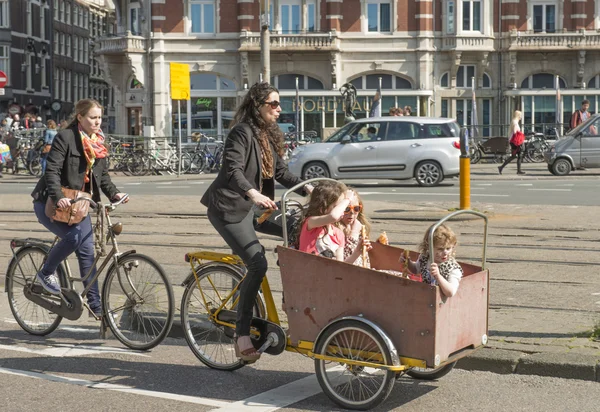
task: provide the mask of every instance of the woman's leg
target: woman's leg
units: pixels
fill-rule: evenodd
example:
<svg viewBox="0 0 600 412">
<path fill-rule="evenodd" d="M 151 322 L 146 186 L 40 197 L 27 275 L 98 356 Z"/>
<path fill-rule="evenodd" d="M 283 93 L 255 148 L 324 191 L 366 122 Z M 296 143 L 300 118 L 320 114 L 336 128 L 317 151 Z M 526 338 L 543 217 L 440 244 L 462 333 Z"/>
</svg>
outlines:
<svg viewBox="0 0 600 412">
<path fill-rule="evenodd" d="M 51 232 L 59 237 L 60 239 L 51 250 L 40 272 L 41 275 L 46 278 L 54 274 L 61 262 L 65 260 L 68 256 L 78 249 L 82 242 L 83 238 L 82 228 L 86 226 L 81 223 L 70 226 L 65 223 L 52 221 L 45 215 L 45 204 L 41 202 L 34 202 L 34 210 L 39 222 Z M 89 215 L 86 220 L 91 228 Z"/>
<path fill-rule="evenodd" d="M 208 215 L 209 220 L 235 254 L 241 257 L 247 267 L 248 272 L 240 287 L 240 295 L 237 312 L 236 331 L 237 336 L 249 336 L 251 320 L 253 315 L 253 306 L 263 278 L 267 272 L 268 266 L 263 247 L 260 243 L 255 232 L 253 222 L 253 212 L 251 212 L 240 223 L 227 223 L 216 217 L 209 212 Z"/>
<path fill-rule="evenodd" d="M 502 172 L 505 166 L 507 165 L 513 160 L 517 157 L 518 152 L 515 151 L 516 146 L 515 146 L 511 143 L 510 142 L 511 150 L 511 156 L 506 159 L 504 163 L 500 166 L 499 167 L 498 166 L 499 174 L 502 174 Z"/>
<path fill-rule="evenodd" d="M 91 220 L 90 216 L 88 216 L 79 224 L 81 231 L 81 238 L 80 246 L 75 250 L 78 260 L 80 271 L 80 275 L 83 279 L 92 268 L 91 276 L 84 283 L 85 288 L 96 274 L 96 267 L 94 264 L 94 241 Z M 87 294 L 87 300 L 90 307 L 95 314 L 100 315 L 101 313 L 101 301 L 99 291 L 98 282 L 96 279 Z"/>
</svg>

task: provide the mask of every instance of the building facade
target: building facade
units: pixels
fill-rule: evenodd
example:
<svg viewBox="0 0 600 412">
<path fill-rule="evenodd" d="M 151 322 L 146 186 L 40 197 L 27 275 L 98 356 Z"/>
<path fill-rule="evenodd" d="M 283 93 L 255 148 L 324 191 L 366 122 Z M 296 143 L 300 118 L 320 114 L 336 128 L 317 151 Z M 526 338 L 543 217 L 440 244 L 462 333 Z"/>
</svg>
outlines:
<svg viewBox="0 0 600 412">
<path fill-rule="evenodd" d="M 600 0 L 271 0 L 268 15 L 270 25 L 271 81 L 280 89 L 283 108 L 282 122 L 295 122 L 295 81 L 300 89 L 300 122 L 302 130 L 322 131 L 343 124 L 344 110 L 339 88 L 350 82 L 359 92 L 354 111 L 358 118 L 367 116 L 375 91 L 381 81 L 383 108 L 410 106 L 415 115 L 453 117 L 463 125 L 472 123 L 473 95 L 476 94 L 477 119 L 484 135 L 504 134 L 504 130 L 495 126 L 509 123 L 512 111 L 518 108 L 524 112 L 524 123 L 542 127 L 567 122 L 584 97 L 592 101 L 591 111 L 598 112 L 600 89 Z M 170 62 L 185 63 L 190 68 L 191 100 L 182 101 L 181 123 L 184 136 L 200 130 L 213 135 L 225 134 L 236 106 L 247 87 L 258 80 L 260 72 L 260 5 L 258 0 L 114 0 L 117 23 L 116 35 L 98 40 L 96 50 L 108 79 L 115 88 L 116 129 L 119 133 L 142 134 L 144 126 L 153 126 L 158 136 L 173 136 L 179 123 L 177 112 L 178 103 L 170 99 Z"/>
<path fill-rule="evenodd" d="M 51 78 L 51 36 L 52 18 L 48 2 L 43 0 L 32 1 L 26 0 L 0 0 L 0 68 L 7 76 L 8 83 L 4 88 L 4 94 L 0 94 L 0 113 L 22 114 L 27 112 L 45 116 L 50 110 L 52 89 Z"/>
</svg>

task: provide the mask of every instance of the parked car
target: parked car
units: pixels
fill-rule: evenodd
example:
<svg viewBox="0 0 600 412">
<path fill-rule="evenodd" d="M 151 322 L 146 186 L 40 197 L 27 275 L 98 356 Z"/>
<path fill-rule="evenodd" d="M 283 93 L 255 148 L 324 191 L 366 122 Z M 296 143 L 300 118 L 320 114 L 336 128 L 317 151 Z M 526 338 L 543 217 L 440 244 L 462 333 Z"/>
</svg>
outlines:
<svg viewBox="0 0 600 412">
<path fill-rule="evenodd" d="M 600 114 L 594 114 L 587 120 L 557 140 L 544 155 L 544 159 L 548 165 L 548 170 L 553 174 L 559 176 L 564 176 L 569 174 L 573 170 L 580 168 L 600 168 Z"/>
<path fill-rule="evenodd" d="M 415 179 L 420 186 L 436 186 L 446 178 L 459 175 L 459 139 L 460 127 L 454 120 L 442 118 L 406 117 L 386 117 L 356 120 L 344 126 L 333 134 L 324 142 L 301 146 L 295 149 L 288 164 L 291 172 L 305 179 L 320 177 L 330 177 L 336 179 Z"/>
</svg>

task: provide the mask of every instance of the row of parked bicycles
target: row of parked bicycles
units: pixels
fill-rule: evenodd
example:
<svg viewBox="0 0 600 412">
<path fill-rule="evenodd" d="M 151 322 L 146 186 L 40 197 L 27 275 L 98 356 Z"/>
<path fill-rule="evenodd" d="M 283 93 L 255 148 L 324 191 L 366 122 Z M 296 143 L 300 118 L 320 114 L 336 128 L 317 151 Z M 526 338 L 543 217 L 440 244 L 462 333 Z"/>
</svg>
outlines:
<svg viewBox="0 0 600 412">
<path fill-rule="evenodd" d="M 33 129 L 5 132 L 0 136 L 0 142 L 4 142 L 10 149 L 10 155 L 4 159 L 3 164 L 6 169 L 14 174 L 17 174 L 23 171 L 37 177 L 42 175 L 41 159 L 42 151 L 44 147 L 44 139 L 45 128 Z"/>
</svg>

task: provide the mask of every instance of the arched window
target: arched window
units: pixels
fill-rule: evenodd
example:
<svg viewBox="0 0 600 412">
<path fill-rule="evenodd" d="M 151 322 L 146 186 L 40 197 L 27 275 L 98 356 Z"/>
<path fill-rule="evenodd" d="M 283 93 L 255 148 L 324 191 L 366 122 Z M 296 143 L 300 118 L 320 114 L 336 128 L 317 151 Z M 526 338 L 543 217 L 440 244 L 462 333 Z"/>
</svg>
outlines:
<svg viewBox="0 0 600 412">
<path fill-rule="evenodd" d="M 524 79 L 521 85 L 522 89 L 555 89 L 555 78 L 556 76 L 550 73 L 536 73 L 538 74 L 531 75 Z M 563 79 L 559 77 L 559 88 L 566 88 L 566 83 Z"/>
<path fill-rule="evenodd" d="M 405 78 L 388 74 L 369 74 L 360 76 L 351 80 L 350 83 L 354 85 L 358 89 L 369 89 L 376 90 L 379 86 L 379 78 L 381 78 L 381 89 L 413 89 L 412 85 L 409 80 L 405 79 Z"/>
<path fill-rule="evenodd" d="M 192 90 L 209 90 L 232 91 L 236 91 L 236 86 L 233 81 L 221 76 L 215 74 L 209 73 L 192 73 L 190 76 L 190 85 Z"/>
<path fill-rule="evenodd" d="M 280 90 L 296 90 L 296 78 L 298 78 L 298 88 L 302 90 L 323 90 L 324 88 L 323 83 L 319 80 L 315 78 L 309 76 L 298 74 L 280 74 L 282 75 L 277 75 L 271 78 L 271 83 Z"/>
<path fill-rule="evenodd" d="M 132 76 L 128 86 L 130 90 L 136 90 L 143 89 L 144 87 L 142 83 L 134 76 Z"/>
<path fill-rule="evenodd" d="M 448 88 L 449 86 L 449 75 L 447 72 L 443 74 L 440 79 L 440 87 L 444 88 Z"/>
<path fill-rule="evenodd" d="M 590 89 L 600 88 L 600 75 L 595 75 L 589 80 L 586 86 L 589 90 Z"/>
<path fill-rule="evenodd" d="M 483 76 L 483 83 L 482 87 L 485 88 L 491 88 L 491 80 L 490 76 L 486 73 L 484 73 Z"/>
</svg>

